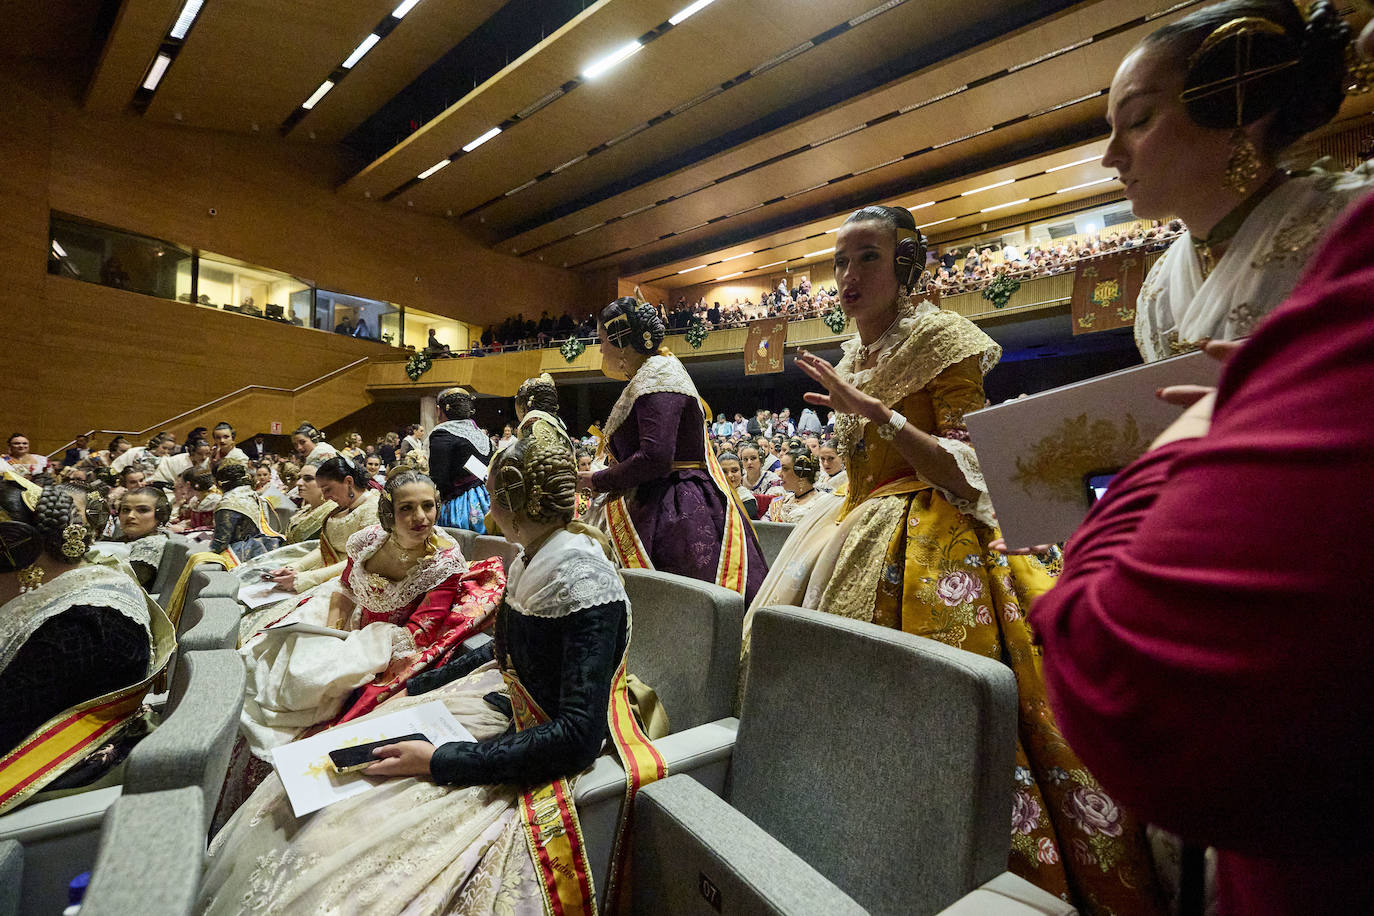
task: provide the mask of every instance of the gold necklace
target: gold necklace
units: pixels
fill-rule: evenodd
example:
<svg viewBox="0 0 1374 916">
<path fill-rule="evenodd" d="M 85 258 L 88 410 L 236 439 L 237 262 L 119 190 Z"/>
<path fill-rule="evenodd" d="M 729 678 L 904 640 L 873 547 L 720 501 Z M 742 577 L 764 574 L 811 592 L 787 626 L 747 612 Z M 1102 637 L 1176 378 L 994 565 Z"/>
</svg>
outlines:
<svg viewBox="0 0 1374 916">
<path fill-rule="evenodd" d="M 867 364 L 870 355 L 876 354 L 882 350 L 887 339 L 897 328 L 904 314 L 904 309 L 899 306 L 897 313 L 892 322 L 871 344 L 864 344 L 861 337 L 856 352 L 856 367 L 862 367 Z"/>
<path fill-rule="evenodd" d="M 430 551 L 430 545 L 428 541 L 415 548 L 406 549 L 400 546 L 392 537 L 388 537 L 386 545 L 403 565 L 410 566 L 427 556 Z"/>
</svg>

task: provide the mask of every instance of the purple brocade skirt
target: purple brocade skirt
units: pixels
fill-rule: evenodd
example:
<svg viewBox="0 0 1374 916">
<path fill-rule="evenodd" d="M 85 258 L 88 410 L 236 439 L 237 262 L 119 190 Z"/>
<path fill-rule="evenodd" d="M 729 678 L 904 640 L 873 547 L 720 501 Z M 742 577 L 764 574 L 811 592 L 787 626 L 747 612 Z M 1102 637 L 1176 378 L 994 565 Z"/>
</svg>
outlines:
<svg viewBox="0 0 1374 916">
<path fill-rule="evenodd" d="M 724 527 L 725 512 L 724 497 L 704 469 L 672 470 L 666 477 L 638 485 L 632 499 L 627 500 L 631 519 L 655 569 L 715 583 Z M 746 606 L 753 598 L 768 570 L 752 528 L 746 523 L 748 563 Z"/>
</svg>

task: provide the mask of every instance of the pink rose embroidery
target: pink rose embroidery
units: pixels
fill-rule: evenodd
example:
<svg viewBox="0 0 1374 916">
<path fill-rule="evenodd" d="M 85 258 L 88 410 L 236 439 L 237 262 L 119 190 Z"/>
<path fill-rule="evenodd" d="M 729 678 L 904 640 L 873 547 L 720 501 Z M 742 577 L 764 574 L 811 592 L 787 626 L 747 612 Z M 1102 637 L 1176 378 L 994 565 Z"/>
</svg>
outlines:
<svg viewBox="0 0 1374 916">
<path fill-rule="evenodd" d="M 993 617 L 990 610 L 985 606 L 981 606 L 977 609 L 976 616 L 976 623 L 984 625 L 991 625 L 993 622 Z"/>
<path fill-rule="evenodd" d="M 1018 791 L 1014 800 L 1012 816 L 1012 829 L 1014 833 L 1023 834 L 1029 834 L 1035 830 L 1039 822 L 1041 811 L 1040 805 L 1028 792 Z"/>
<path fill-rule="evenodd" d="M 1113 800 L 1103 793 L 1084 786 L 1078 786 L 1071 790 L 1064 799 L 1063 806 L 1064 811 L 1080 830 L 1090 836 L 1098 833 L 1111 837 L 1122 836 L 1121 813 Z"/>
<path fill-rule="evenodd" d="M 1087 867 L 1096 865 L 1097 861 L 1096 857 L 1091 848 L 1082 838 L 1074 838 L 1071 842 L 1070 846 L 1074 859 L 1079 865 Z"/>
<path fill-rule="evenodd" d="M 969 601 L 978 599 L 982 594 L 982 586 L 980 581 L 969 573 L 962 570 L 956 570 L 947 573 L 941 577 L 936 586 L 937 595 L 947 606 L 954 607 Z"/>
<path fill-rule="evenodd" d="M 1017 604 L 1010 602 L 1003 607 L 1003 615 L 1007 623 L 1015 622 L 1021 619 L 1022 615 Z"/>
<path fill-rule="evenodd" d="M 1052 840 L 1047 837 L 1041 837 L 1038 842 L 1037 847 L 1037 858 L 1039 862 L 1048 865 L 1053 865 L 1059 862 L 1059 854 Z"/>
</svg>

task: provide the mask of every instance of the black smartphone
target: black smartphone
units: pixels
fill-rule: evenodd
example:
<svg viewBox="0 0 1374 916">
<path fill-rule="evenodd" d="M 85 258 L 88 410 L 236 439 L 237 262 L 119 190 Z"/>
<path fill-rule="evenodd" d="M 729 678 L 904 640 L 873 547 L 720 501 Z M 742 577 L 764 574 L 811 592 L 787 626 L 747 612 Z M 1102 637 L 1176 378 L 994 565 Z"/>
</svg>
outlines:
<svg viewBox="0 0 1374 916">
<path fill-rule="evenodd" d="M 329 752 L 332 768 L 338 773 L 347 773 L 362 769 L 379 760 L 372 754 L 377 748 L 407 741 L 423 741 L 428 743 L 429 739 L 423 734 L 415 733 L 408 735 L 376 741 L 365 744 L 339 749 Z"/>
<path fill-rule="evenodd" d="M 1103 497 L 1111 483 L 1118 474 L 1120 469 L 1108 471 L 1095 471 L 1084 475 L 1084 481 L 1088 505 L 1090 506 Z"/>
</svg>

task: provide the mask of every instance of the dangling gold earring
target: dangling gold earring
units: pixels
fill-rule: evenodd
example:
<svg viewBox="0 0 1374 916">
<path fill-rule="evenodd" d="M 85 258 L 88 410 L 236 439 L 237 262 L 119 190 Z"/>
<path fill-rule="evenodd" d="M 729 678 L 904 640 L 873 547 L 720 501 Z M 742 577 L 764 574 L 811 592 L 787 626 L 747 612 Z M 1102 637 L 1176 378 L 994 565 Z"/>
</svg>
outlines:
<svg viewBox="0 0 1374 916">
<path fill-rule="evenodd" d="M 1223 184 L 1226 189 L 1243 197 L 1247 194 L 1250 184 L 1259 176 L 1261 163 L 1258 152 L 1246 133 L 1238 127 L 1231 136 L 1231 151 Z"/>
</svg>

